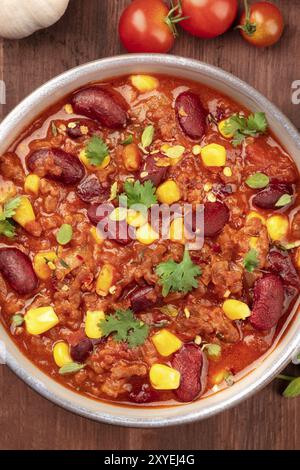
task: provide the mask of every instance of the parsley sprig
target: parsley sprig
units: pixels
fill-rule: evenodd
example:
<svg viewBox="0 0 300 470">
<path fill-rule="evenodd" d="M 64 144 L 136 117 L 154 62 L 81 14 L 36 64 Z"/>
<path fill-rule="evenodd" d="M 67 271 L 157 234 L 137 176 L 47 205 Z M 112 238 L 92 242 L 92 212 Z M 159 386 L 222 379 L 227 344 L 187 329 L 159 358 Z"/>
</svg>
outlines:
<svg viewBox="0 0 300 470">
<path fill-rule="evenodd" d="M 181 292 L 186 293 L 190 291 L 194 288 L 198 287 L 197 277 L 201 275 L 201 269 L 193 263 L 187 250 L 185 250 L 183 258 L 179 264 L 172 259 L 159 264 L 156 268 L 156 273 L 159 277 L 159 284 L 163 287 L 162 294 L 165 298 L 170 292 Z"/>
<path fill-rule="evenodd" d="M 11 221 L 10 219 L 15 215 L 15 213 L 21 202 L 21 198 L 22 197 L 18 196 L 10 200 L 4 205 L 3 210 L 0 214 L 0 233 L 9 238 L 13 238 L 15 235 L 15 227 Z"/>
<path fill-rule="evenodd" d="M 132 182 L 128 180 L 124 183 L 124 188 L 125 192 L 119 197 L 119 201 L 122 206 L 126 206 L 129 208 L 136 204 L 144 205 L 148 210 L 152 205 L 157 203 L 157 198 L 155 194 L 156 189 L 151 181 L 147 181 L 142 184 L 139 180 Z"/>
<path fill-rule="evenodd" d="M 250 249 L 247 253 L 243 261 L 244 267 L 248 272 L 252 272 L 258 267 L 259 263 L 258 254 L 256 250 L 254 249 Z"/>
<path fill-rule="evenodd" d="M 126 342 L 129 348 L 134 348 L 144 343 L 149 333 L 149 326 L 134 317 L 133 311 L 129 309 L 127 310 L 117 310 L 114 314 L 106 316 L 106 318 L 100 321 L 98 325 L 101 331 L 103 336 L 107 337 L 113 332 L 115 341 L 120 342 Z"/>
<path fill-rule="evenodd" d="M 97 136 L 93 136 L 88 142 L 85 149 L 86 156 L 88 159 L 90 164 L 96 166 L 98 166 L 102 164 L 105 158 L 105 157 L 109 155 L 109 151 L 107 146 L 103 140 L 99 137 Z"/>
<path fill-rule="evenodd" d="M 253 114 L 250 114 L 247 118 L 239 114 L 235 114 L 228 118 L 225 122 L 224 133 L 229 135 L 233 135 L 232 145 L 236 146 L 241 145 L 245 138 L 250 136 L 255 137 L 265 132 L 267 128 L 267 122 L 266 118 L 265 113 L 261 112 L 257 112 Z"/>
</svg>

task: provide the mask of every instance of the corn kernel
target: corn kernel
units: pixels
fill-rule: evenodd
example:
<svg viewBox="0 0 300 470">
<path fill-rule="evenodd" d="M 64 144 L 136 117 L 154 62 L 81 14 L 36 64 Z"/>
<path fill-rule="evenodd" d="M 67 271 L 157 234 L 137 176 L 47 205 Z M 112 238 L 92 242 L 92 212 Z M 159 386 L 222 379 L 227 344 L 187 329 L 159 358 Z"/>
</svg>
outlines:
<svg viewBox="0 0 300 470">
<path fill-rule="evenodd" d="M 97 339 L 101 338 L 102 334 L 102 333 L 98 325 L 100 321 L 105 319 L 105 315 L 104 312 L 99 310 L 100 311 L 87 311 L 86 315 L 85 324 L 85 332 L 87 337 L 93 339 Z"/>
<path fill-rule="evenodd" d="M 33 335 L 38 335 L 44 333 L 52 328 L 60 322 L 52 306 L 45 306 L 47 307 L 32 308 L 25 314 L 24 318 L 27 332 Z"/>
<path fill-rule="evenodd" d="M 288 232 L 289 228 L 289 222 L 287 217 L 283 215 L 274 215 L 267 219 L 266 224 L 268 233 L 270 238 L 274 241 L 278 241 L 283 240 L 286 236 Z"/>
<path fill-rule="evenodd" d="M 224 294 L 223 296 L 224 298 L 228 298 L 231 294 L 231 291 L 228 289 L 227 289 Z"/>
<path fill-rule="evenodd" d="M 147 214 L 144 212 L 140 211 L 136 211 L 132 209 L 129 209 L 127 213 L 127 220 L 126 218 L 128 225 L 129 225 L 133 227 L 140 227 L 146 224 L 147 222 Z"/>
<path fill-rule="evenodd" d="M 225 167 L 223 170 L 223 172 L 224 176 L 229 177 L 233 176 L 232 175 L 232 171 L 230 167 Z"/>
<path fill-rule="evenodd" d="M 249 243 L 249 247 L 252 249 L 256 249 L 258 244 L 258 237 L 250 237 Z"/>
<path fill-rule="evenodd" d="M 180 200 L 181 196 L 180 190 L 178 186 L 175 181 L 171 180 L 167 180 L 158 187 L 156 193 L 159 202 L 171 205 L 172 204 Z"/>
<path fill-rule="evenodd" d="M 113 283 L 114 269 L 113 265 L 108 264 L 104 264 L 98 276 L 98 278 L 96 284 L 96 291 L 99 296 L 107 296 L 109 292 L 109 290 Z"/>
<path fill-rule="evenodd" d="M 40 177 L 37 175 L 33 174 L 29 174 L 26 178 L 25 180 L 24 187 L 25 192 L 29 193 L 38 194 L 40 185 Z"/>
<path fill-rule="evenodd" d="M 192 147 L 192 151 L 193 155 L 197 156 L 201 154 L 201 146 L 199 145 L 195 145 Z"/>
<path fill-rule="evenodd" d="M 87 168 L 90 170 L 97 170 L 106 168 L 109 164 L 111 159 L 110 155 L 107 155 L 104 159 L 102 163 L 98 165 L 92 165 L 89 160 L 86 154 L 85 150 L 81 150 L 79 157 L 81 161 L 85 166 Z"/>
<path fill-rule="evenodd" d="M 218 129 L 221 135 L 226 138 L 231 139 L 234 135 L 234 134 L 229 132 L 225 132 L 227 121 L 227 119 L 223 120 L 218 123 Z"/>
<path fill-rule="evenodd" d="M 201 336 L 197 335 L 196 335 L 194 339 L 194 343 L 197 345 L 201 345 L 202 341 L 202 340 Z"/>
<path fill-rule="evenodd" d="M 203 188 L 205 192 L 207 192 L 211 191 L 212 187 L 213 187 L 212 183 L 205 183 Z"/>
<path fill-rule="evenodd" d="M 51 263 L 55 266 L 53 262 L 57 259 L 57 254 L 54 252 L 40 252 L 35 255 L 33 261 L 33 267 L 36 274 L 41 280 L 46 280 L 50 278 L 52 269 L 49 265 Z"/>
<path fill-rule="evenodd" d="M 226 370 L 222 370 L 218 372 L 212 377 L 212 382 L 216 385 L 218 385 L 222 383 L 228 375 L 228 371 Z"/>
<path fill-rule="evenodd" d="M 252 219 L 255 218 L 256 218 L 260 219 L 263 225 L 267 224 L 266 223 L 266 220 L 264 216 L 262 216 L 259 212 L 255 211 L 250 211 L 248 215 L 247 216 L 246 220 L 247 222 Z"/>
<path fill-rule="evenodd" d="M 180 384 L 180 376 L 181 378 L 180 372 L 175 369 L 163 364 L 155 364 L 151 366 L 149 374 L 151 384 L 154 389 L 161 390 L 173 390 L 178 388 Z"/>
<path fill-rule="evenodd" d="M 13 216 L 13 219 L 20 225 L 25 228 L 26 224 L 35 221 L 35 214 L 32 206 L 30 200 L 25 196 L 20 198 L 21 199 L 20 203 Z"/>
<path fill-rule="evenodd" d="M 185 244 L 185 231 L 184 233 L 185 228 L 184 223 L 184 219 L 181 217 L 173 220 L 170 225 L 169 235 L 169 239 L 175 242 Z"/>
<path fill-rule="evenodd" d="M 246 303 L 233 299 L 227 299 L 229 300 L 225 300 L 222 307 L 225 314 L 230 320 L 239 320 L 239 319 L 243 320 L 250 316 L 252 314 L 251 313 L 250 309 Z"/>
<path fill-rule="evenodd" d="M 190 312 L 188 308 L 186 307 L 185 306 L 184 311 L 185 316 L 187 319 L 190 318 Z"/>
<path fill-rule="evenodd" d="M 172 333 L 165 329 L 162 329 L 151 338 L 154 345 L 158 352 L 161 356 L 168 356 L 172 354 L 182 347 L 182 343 L 180 339 Z"/>
<path fill-rule="evenodd" d="M 164 153 L 166 153 L 170 147 L 170 145 L 168 144 L 163 144 L 160 148 L 160 150 Z"/>
<path fill-rule="evenodd" d="M 96 243 L 100 245 L 103 244 L 104 240 L 101 235 L 99 231 L 96 227 L 92 227 L 90 230 L 91 235 Z"/>
<path fill-rule="evenodd" d="M 132 85 L 136 88 L 141 92 L 143 93 L 151 91 L 158 88 L 159 84 L 159 83 L 158 79 L 152 76 L 148 75 L 132 75 L 130 78 Z"/>
<path fill-rule="evenodd" d="M 208 201 L 213 203 L 216 202 L 217 199 L 214 193 L 210 192 L 209 192 L 207 196 L 207 199 Z"/>
<path fill-rule="evenodd" d="M 65 112 L 68 114 L 73 114 L 73 108 L 71 104 L 66 104 L 64 107 Z"/>
<path fill-rule="evenodd" d="M 53 354 L 54 360 L 55 362 L 58 367 L 62 367 L 67 364 L 73 362 L 71 357 L 70 355 L 69 346 L 66 342 L 60 341 L 53 346 Z"/>
<path fill-rule="evenodd" d="M 225 147 L 218 144 L 209 144 L 207 145 L 201 149 L 201 154 L 202 160 L 205 166 L 220 167 L 225 165 L 226 161 L 226 151 Z"/>
<path fill-rule="evenodd" d="M 131 143 L 131 144 L 124 146 L 122 154 L 124 165 L 128 172 L 129 171 L 136 171 L 139 169 L 141 162 L 141 156 L 138 147 L 135 143 Z"/>
<path fill-rule="evenodd" d="M 152 244 L 155 241 L 159 239 L 159 236 L 157 232 L 153 229 L 149 223 L 146 223 L 146 224 L 142 226 L 137 228 L 136 233 L 136 238 L 139 242 L 143 244 L 148 245 Z"/>
</svg>

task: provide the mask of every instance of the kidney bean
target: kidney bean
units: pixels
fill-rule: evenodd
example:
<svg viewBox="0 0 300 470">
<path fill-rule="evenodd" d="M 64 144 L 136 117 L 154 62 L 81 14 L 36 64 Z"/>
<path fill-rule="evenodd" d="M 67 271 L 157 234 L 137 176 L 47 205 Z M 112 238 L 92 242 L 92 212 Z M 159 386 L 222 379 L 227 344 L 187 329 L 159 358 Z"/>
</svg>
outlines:
<svg viewBox="0 0 300 470">
<path fill-rule="evenodd" d="M 158 393 L 150 387 L 150 385 L 146 383 L 142 383 L 144 384 L 134 384 L 132 390 L 129 395 L 129 398 L 132 402 L 141 404 L 144 403 L 149 403 L 157 400 L 158 398 Z"/>
<path fill-rule="evenodd" d="M 269 269 L 275 273 L 279 274 L 284 283 L 291 285 L 299 289 L 300 285 L 300 281 L 299 277 L 290 257 L 287 253 L 283 253 L 277 250 L 271 250 L 268 256 Z"/>
<path fill-rule="evenodd" d="M 74 121 L 68 121 L 73 124 L 74 122 L 75 126 L 71 128 L 67 126 L 67 133 L 69 137 L 73 139 L 77 139 L 83 136 L 84 135 L 90 135 L 88 136 L 95 134 L 99 129 L 99 127 L 96 122 L 95 122 L 91 120 L 83 119 L 79 121 L 78 120 Z M 88 134 L 83 134 L 82 131 L 82 127 L 84 127 L 88 129 Z"/>
<path fill-rule="evenodd" d="M 70 349 L 70 354 L 72 358 L 75 362 L 83 363 L 89 356 L 90 354 L 93 350 L 93 345 L 92 341 L 88 338 L 85 338 L 75 345 L 72 345 Z"/>
<path fill-rule="evenodd" d="M 292 190 L 291 186 L 284 184 L 277 184 L 271 183 L 268 187 L 262 190 L 256 194 L 252 200 L 252 203 L 256 206 L 263 209 L 276 209 L 276 204 L 282 195 L 287 194 L 292 194 Z"/>
<path fill-rule="evenodd" d="M 26 295 L 31 293 L 38 287 L 38 280 L 32 266 L 30 258 L 17 248 L 0 248 L 0 272 L 9 285 L 20 295 Z"/>
<path fill-rule="evenodd" d="M 44 148 L 33 152 L 27 159 L 27 165 L 31 172 L 35 172 L 38 168 L 45 169 L 45 176 L 61 183 L 74 185 L 80 182 L 80 180 L 84 177 L 85 171 L 83 165 L 77 157 L 58 148 Z"/>
<path fill-rule="evenodd" d="M 283 312 L 284 294 L 284 288 L 280 277 L 274 274 L 267 274 L 255 282 L 254 289 L 254 300 L 250 322 L 255 329 L 260 330 L 267 330 L 275 326 L 278 322 Z"/>
<path fill-rule="evenodd" d="M 112 129 L 117 129 L 126 127 L 127 121 L 127 113 L 111 93 L 107 90 L 98 86 L 94 86 L 78 91 L 72 98 L 71 102 L 75 112 L 97 121 L 103 126 Z"/>
<path fill-rule="evenodd" d="M 153 287 L 147 286 L 143 287 L 137 287 L 130 295 L 131 306 L 134 312 L 138 312 L 143 311 L 149 308 L 154 306 L 157 302 L 157 297 L 158 297 Z"/>
<path fill-rule="evenodd" d="M 192 401 L 204 393 L 207 379 L 207 361 L 206 357 L 199 347 L 193 344 L 185 344 L 179 351 L 175 353 L 172 362 L 172 367 L 178 370 L 181 375 L 180 386 L 175 392 L 178 399 L 184 402 L 188 402 Z"/>
<path fill-rule="evenodd" d="M 87 211 L 87 215 L 91 223 L 96 226 L 99 222 L 106 221 L 109 215 L 114 209 L 114 208 L 113 204 L 108 202 L 108 203 L 101 204 L 97 203 L 94 203 L 90 205 Z"/>
<path fill-rule="evenodd" d="M 149 155 L 144 162 L 141 170 L 139 175 L 139 179 L 141 183 L 142 183 L 148 180 L 152 181 L 154 186 L 158 186 L 162 181 L 166 179 L 168 168 L 166 167 L 159 167 L 156 163 L 156 159 L 162 158 L 162 154 L 156 154 L 154 155 Z"/>
<path fill-rule="evenodd" d="M 107 234 L 107 238 L 116 242 L 122 245 L 126 245 L 130 243 L 134 238 L 135 233 L 134 228 L 129 226 L 125 220 L 117 221 L 111 221 L 108 216 L 114 210 L 114 206 L 110 203 L 106 203 L 102 204 L 94 203 L 88 208 L 87 213 L 89 219 L 93 225 L 98 226 L 100 230 Z"/>
<path fill-rule="evenodd" d="M 91 202 L 97 199 L 98 203 L 103 202 L 108 199 L 109 193 L 109 185 L 105 186 L 104 184 L 101 185 L 96 175 L 91 175 L 81 181 L 81 182 L 77 188 L 77 194 L 80 199 L 85 202 Z"/>
<path fill-rule="evenodd" d="M 218 201 L 214 202 L 209 202 L 205 203 L 204 208 L 204 236 L 208 237 L 212 237 L 218 234 L 229 220 L 229 210 L 227 206 L 221 202 Z"/>
<path fill-rule="evenodd" d="M 204 136 L 206 129 L 206 117 L 207 113 L 204 108 L 200 100 L 199 96 L 194 93 L 190 91 L 186 91 L 177 96 L 175 103 L 175 107 L 177 118 L 181 128 L 185 134 L 189 137 L 193 139 L 200 139 Z"/>
</svg>

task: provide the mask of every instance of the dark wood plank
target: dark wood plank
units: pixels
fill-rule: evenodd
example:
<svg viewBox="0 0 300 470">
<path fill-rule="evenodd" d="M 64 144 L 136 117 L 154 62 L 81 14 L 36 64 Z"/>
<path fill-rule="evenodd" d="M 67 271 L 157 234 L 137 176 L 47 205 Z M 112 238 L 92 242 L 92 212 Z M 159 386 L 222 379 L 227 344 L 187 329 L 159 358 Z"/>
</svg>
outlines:
<svg viewBox="0 0 300 470">
<path fill-rule="evenodd" d="M 1 430 L 0 449 L 135 449 L 266 449 L 298 449 L 300 444 L 300 400 L 284 400 L 280 394 L 282 384 L 275 382 L 237 407 L 205 421 L 175 428 L 151 430 L 128 429 L 104 425 L 90 421 L 67 412 L 42 398 L 26 386 L 5 367 L 0 366 L 0 424 Z M 19 101 L 38 86 L 54 76 L 72 67 L 88 61 L 125 52 L 119 42 L 117 32 L 118 17 L 123 8 L 131 0 L 71 0 L 70 7 L 61 21 L 52 27 L 21 41 L 0 41 L 0 79 L 4 79 L 7 87 L 7 104 L 0 107 L 0 118 L 4 117 Z M 258 50 L 250 47 L 240 39 L 236 31 L 215 40 L 204 41 L 182 34 L 172 53 L 195 58 L 221 67 L 245 80 L 254 86 L 282 109 L 300 129 L 299 107 L 291 103 L 291 83 L 300 77 L 300 63 L 297 59 L 300 42 L 300 13 L 298 0 L 279 0 L 274 2 L 283 9 L 288 26 L 283 39 L 277 46 L 269 50 Z"/>
</svg>

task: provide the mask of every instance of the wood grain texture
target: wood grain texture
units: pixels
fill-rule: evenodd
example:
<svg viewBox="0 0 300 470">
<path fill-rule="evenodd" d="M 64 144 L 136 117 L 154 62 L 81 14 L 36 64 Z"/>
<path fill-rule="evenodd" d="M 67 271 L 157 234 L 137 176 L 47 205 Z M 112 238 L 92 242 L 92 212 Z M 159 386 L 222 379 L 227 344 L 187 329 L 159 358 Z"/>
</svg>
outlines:
<svg viewBox="0 0 300 470">
<path fill-rule="evenodd" d="M 99 424 L 74 415 L 54 405 L 38 395 L 21 382 L 8 368 L 0 365 L 0 449 L 7 449 L 268 449 L 300 449 L 300 399 L 286 400 L 280 396 L 282 384 L 275 382 L 239 406 L 206 421 L 174 428 L 150 430 L 128 429 Z M 117 31 L 118 18 L 123 8 L 131 0 L 71 0 L 68 10 L 62 20 L 52 27 L 21 41 L 0 41 L 0 79 L 4 79 L 7 87 L 7 104 L 0 107 L 0 118 L 4 117 L 21 99 L 47 80 L 68 69 L 88 61 L 125 52 L 119 43 Z M 300 107 L 291 103 L 291 83 L 300 77 L 299 47 L 300 43 L 300 9 L 298 0 L 273 1 L 283 9 L 287 26 L 283 39 L 278 45 L 268 50 L 259 50 L 252 48 L 242 41 L 237 32 L 231 32 L 220 38 L 209 41 L 201 41 L 183 33 L 172 52 L 179 55 L 195 58 L 223 68 L 251 84 L 281 108 L 300 129 Z M 297 373 L 297 369 L 291 367 L 290 373 Z"/>
</svg>

